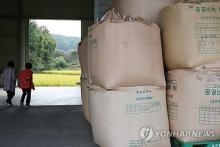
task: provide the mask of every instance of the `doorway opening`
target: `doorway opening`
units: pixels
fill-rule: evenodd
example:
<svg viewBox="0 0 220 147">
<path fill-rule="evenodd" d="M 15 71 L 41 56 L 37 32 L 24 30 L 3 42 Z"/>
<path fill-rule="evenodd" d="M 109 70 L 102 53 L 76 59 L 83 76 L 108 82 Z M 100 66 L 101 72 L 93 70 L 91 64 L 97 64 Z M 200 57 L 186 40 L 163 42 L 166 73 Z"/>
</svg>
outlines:
<svg viewBox="0 0 220 147">
<path fill-rule="evenodd" d="M 34 105 L 81 105 L 80 78 L 81 73 L 80 68 L 78 53 L 78 44 L 81 40 L 81 21 L 71 20 L 53 20 L 33 19 L 29 20 L 28 43 L 26 54 L 26 62 L 32 63 L 33 67 L 32 69 L 34 73 L 33 75 L 33 79 L 36 89 L 32 94 L 32 99 L 31 104 Z"/>
</svg>

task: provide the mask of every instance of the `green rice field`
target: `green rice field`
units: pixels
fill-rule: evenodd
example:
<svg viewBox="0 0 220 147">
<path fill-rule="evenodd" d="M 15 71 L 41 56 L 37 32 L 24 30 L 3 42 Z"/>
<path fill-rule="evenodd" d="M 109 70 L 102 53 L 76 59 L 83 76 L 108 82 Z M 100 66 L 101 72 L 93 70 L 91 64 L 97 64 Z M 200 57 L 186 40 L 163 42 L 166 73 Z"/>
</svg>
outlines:
<svg viewBox="0 0 220 147">
<path fill-rule="evenodd" d="M 80 70 L 50 70 L 46 71 L 43 71 L 39 73 L 34 73 L 33 75 L 33 79 L 35 86 L 76 86 L 80 84 L 80 74 L 81 74 Z"/>
</svg>

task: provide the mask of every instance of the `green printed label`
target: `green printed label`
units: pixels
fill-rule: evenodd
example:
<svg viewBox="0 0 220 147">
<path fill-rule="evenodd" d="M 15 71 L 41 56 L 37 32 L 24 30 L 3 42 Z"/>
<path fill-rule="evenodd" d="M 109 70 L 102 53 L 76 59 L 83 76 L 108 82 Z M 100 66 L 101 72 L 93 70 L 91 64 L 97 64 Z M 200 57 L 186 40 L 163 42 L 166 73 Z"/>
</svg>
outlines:
<svg viewBox="0 0 220 147">
<path fill-rule="evenodd" d="M 142 146 L 146 143 L 142 140 L 137 140 L 139 139 L 135 140 L 129 140 L 128 147 L 144 147 Z"/>
<path fill-rule="evenodd" d="M 148 89 L 142 89 L 144 90 L 139 90 L 135 91 L 136 96 L 136 100 L 139 101 L 141 101 L 150 100 L 154 98 L 151 96 L 152 90 Z"/>
<path fill-rule="evenodd" d="M 145 113 L 149 113 L 159 111 L 161 110 L 161 105 L 159 101 L 155 101 L 157 102 L 145 103 L 128 104 L 126 106 L 126 112 L 129 114 L 134 114 Z"/>
<path fill-rule="evenodd" d="M 219 96 L 220 94 L 220 89 L 214 89 L 208 88 L 210 89 L 205 89 L 205 95 L 210 96 Z"/>
<path fill-rule="evenodd" d="M 219 96 L 220 94 L 220 85 L 218 84 L 207 84 L 205 90 L 205 95 L 210 96 Z"/>
<path fill-rule="evenodd" d="M 152 93 L 152 91 L 148 89 L 144 89 L 146 90 L 140 90 L 136 91 L 136 94 L 143 94 Z"/>
<path fill-rule="evenodd" d="M 177 91 L 177 81 L 175 80 L 168 80 L 167 83 L 167 90 L 172 90 Z"/>
<path fill-rule="evenodd" d="M 203 22 L 205 23 L 195 23 L 195 36 L 197 43 L 197 50 L 198 54 L 216 54 L 220 54 L 220 52 L 218 48 L 216 48 L 217 44 L 219 44 L 220 40 L 220 23 L 207 23 Z M 202 19 L 209 19 L 218 18 L 216 17 L 206 16 L 202 16 Z M 220 20 L 220 17 L 219 18 Z"/>
<path fill-rule="evenodd" d="M 204 20 L 209 20 L 207 21 L 214 20 L 220 20 L 220 16 L 201 16 L 201 19 Z"/>
<path fill-rule="evenodd" d="M 220 7 L 216 8 L 218 7 L 203 6 L 196 6 L 195 8 L 195 12 L 202 13 L 219 13 L 220 11 Z"/>
<path fill-rule="evenodd" d="M 216 100 L 212 99 L 210 101 L 211 104 L 220 104 L 220 100 Z"/>
<path fill-rule="evenodd" d="M 138 101 L 142 101 L 149 100 L 153 99 L 153 97 L 143 96 L 139 96 L 141 97 L 136 97 L 137 102 Z"/>
</svg>

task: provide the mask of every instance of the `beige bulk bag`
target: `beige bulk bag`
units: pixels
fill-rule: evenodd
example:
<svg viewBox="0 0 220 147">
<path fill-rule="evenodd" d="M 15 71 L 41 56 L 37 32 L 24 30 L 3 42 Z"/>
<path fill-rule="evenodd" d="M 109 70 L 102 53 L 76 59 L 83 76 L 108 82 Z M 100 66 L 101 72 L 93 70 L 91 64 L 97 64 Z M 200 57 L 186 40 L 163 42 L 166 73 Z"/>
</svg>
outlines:
<svg viewBox="0 0 220 147">
<path fill-rule="evenodd" d="M 148 136 L 148 131 L 146 134 L 142 134 L 144 128 L 151 127 L 152 131 L 157 130 L 169 130 L 166 102 L 166 93 L 164 87 L 154 87 L 150 86 L 136 87 L 123 88 L 118 90 L 107 91 L 96 86 L 92 86 L 94 87 L 90 87 L 90 94 L 91 122 L 93 133 L 95 143 L 96 143 L 102 147 L 131 147 L 135 146 L 140 147 L 170 147 L 170 142 L 169 137 L 159 137 L 153 134 L 152 138 L 148 141 L 144 141 L 142 135 Z"/>
<path fill-rule="evenodd" d="M 79 58 L 81 70 L 81 76 L 84 78 L 88 78 L 88 39 L 87 37 L 83 39 L 80 46 L 79 45 L 78 52 Z"/>
<path fill-rule="evenodd" d="M 89 74 L 92 84 L 97 85 L 103 87 L 107 89 L 114 89 L 120 87 L 139 86 L 146 85 L 165 86 L 164 72 L 163 69 L 162 53 L 160 35 L 160 28 L 155 24 L 146 25 L 143 21 L 134 21 L 136 20 L 127 21 L 123 19 L 112 11 L 106 14 L 103 21 L 89 28 L 89 41 L 88 60 Z"/>
<path fill-rule="evenodd" d="M 195 133 L 193 137 L 192 135 L 186 136 L 187 135 L 178 137 L 181 141 L 185 142 L 206 141 L 216 140 L 220 140 L 220 63 L 217 64 L 200 66 L 199 68 L 190 70 L 176 70 L 168 72 L 167 80 L 167 93 L 168 107 L 170 127 L 171 130 L 180 131 L 191 131 Z M 210 133 L 210 136 L 200 135 L 198 134 L 201 130 L 203 134 L 205 130 Z M 214 135 L 211 131 L 215 131 Z"/>
<path fill-rule="evenodd" d="M 147 21 L 154 22 L 158 22 L 159 13 L 161 9 L 169 4 L 176 0 L 113 0 L 113 7 L 115 7 L 116 11 L 120 12 L 123 16 L 124 15 L 135 17 L 141 17 L 147 20 Z"/>
<path fill-rule="evenodd" d="M 164 59 L 166 68 L 170 70 L 174 69 L 183 68 L 192 68 L 204 64 L 220 60 L 220 35 L 219 37 L 220 29 L 220 2 L 207 2 L 199 4 L 193 3 L 178 3 L 174 5 L 171 5 L 163 9 L 160 16 L 161 22 L 162 33 L 163 43 L 163 47 Z"/>
<path fill-rule="evenodd" d="M 89 98 L 88 83 L 87 79 L 83 78 L 81 78 L 81 83 L 80 81 L 81 85 L 81 95 L 83 106 L 83 112 L 85 117 L 88 121 L 89 123 L 90 121 L 90 111 L 89 100 L 90 102 Z"/>
</svg>

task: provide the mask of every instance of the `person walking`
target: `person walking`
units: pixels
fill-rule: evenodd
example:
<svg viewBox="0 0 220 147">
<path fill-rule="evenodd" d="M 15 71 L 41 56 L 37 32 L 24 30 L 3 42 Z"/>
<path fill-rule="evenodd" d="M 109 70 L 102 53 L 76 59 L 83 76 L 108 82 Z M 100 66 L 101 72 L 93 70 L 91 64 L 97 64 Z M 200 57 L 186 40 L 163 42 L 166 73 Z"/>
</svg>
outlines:
<svg viewBox="0 0 220 147">
<path fill-rule="evenodd" d="M 14 63 L 13 61 L 9 61 L 8 63 L 8 67 L 4 69 L 2 74 L 1 77 L 1 78 L 3 82 L 3 90 L 6 91 L 7 95 L 7 99 L 6 102 L 9 107 L 13 106 L 12 102 L 12 98 L 13 98 L 15 94 L 16 80 L 16 76 L 14 67 Z"/>
<path fill-rule="evenodd" d="M 25 70 L 21 71 L 19 74 L 19 88 L 21 88 L 23 93 L 21 97 L 20 104 L 21 105 L 25 104 L 24 103 L 25 98 L 27 95 L 26 102 L 26 106 L 28 107 L 30 106 L 31 96 L 31 92 L 32 88 L 34 91 L 35 89 L 33 82 L 33 71 L 31 70 L 32 68 L 32 64 L 30 63 L 26 63 L 25 66 Z"/>
</svg>

